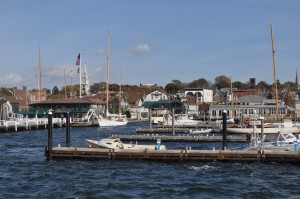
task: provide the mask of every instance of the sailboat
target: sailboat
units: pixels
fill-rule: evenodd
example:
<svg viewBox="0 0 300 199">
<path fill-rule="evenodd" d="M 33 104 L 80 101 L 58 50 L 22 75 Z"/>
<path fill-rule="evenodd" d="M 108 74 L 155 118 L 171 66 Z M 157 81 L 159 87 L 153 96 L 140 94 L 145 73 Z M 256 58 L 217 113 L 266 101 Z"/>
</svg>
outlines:
<svg viewBox="0 0 300 199">
<path fill-rule="evenodd" d="M 300 133 L 300 129 L 299 126 L 293 124 L 292 121 L 285 121 L 282 123 L 279 122 L 278 93 L 277 85 L 276 70 L 276 62 L 274 46 L 274 37 L 273 28 L 271 24 L 270 27 L 271 31 L 272 51 L 273 65 L 274 75 L 274 79 L 276 103 L 276 123 L 273 123 L 265 124 L 263 133 L 270 133 L 277 134 L 278 132 L 287 133 Z M 227 132 L 232 133 L 254 133 L 253 126 L 251 127 L 244 127 L 246 128 L 240 127 L 235 127 L 227 128 Z M 261 133 L 262 129 L 262 127 L 255 130 L 260 133 Z"/>
<path fill-rule="evenodd" d="M 110 114 L 108 110 L 109 104 L 109 80 L 110 62 L 110 32 L 108 32 L 108 40 L 107 59 L 107 72 L 106 91 L 106 116 L 105 118 L 101 116 L 100 116 L 98 120 L 99 122 L 99 126 L 102 127 L 121 126 L 126 125 L 128 122 L 127 118 L 125 115 L 121 115 L 121 113 L 117 114 Z M 121 93 L 120 94 L 121 96 Z"/>
</svg>

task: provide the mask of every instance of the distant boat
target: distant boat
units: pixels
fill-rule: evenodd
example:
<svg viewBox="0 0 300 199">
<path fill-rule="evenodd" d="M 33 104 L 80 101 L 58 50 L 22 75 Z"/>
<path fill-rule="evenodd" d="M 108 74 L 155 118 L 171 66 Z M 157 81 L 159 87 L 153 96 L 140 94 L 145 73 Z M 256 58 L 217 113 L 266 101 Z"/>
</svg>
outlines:
<svg viewBox="0 0 300 199">
<path fill-rule="evenodd" d="M 292 122 L 288 121 L 289 122 L 277 123 L 266 123 L 263 128 L 263 133 L 268 134 L 277 134 L 278 132 L 287 133 L 300 133 L 300 127 L 293 124 Z M 254 132 L 254 127 L 257 132 L 257 133 L 261 133 L 262 129 L 261 127 L 259 128 L 256 126 L 249 126 L 245 127 L 239 126 L 233 127 L 235 126 L 227 128 L 227 132 L 230 133 L 234 133 L 245 134 Z"/>
<path fill-rule="evenodd" d="M 288 133 L 278 132 L 277 140 L 274 142 L 264 142 L 264 137 L 262 140 L 261 137 L 257 134 L 259 133 L 254 134 L 249 146 L 244 149 L 245 150 L 257 150 L 261 149 L 271 151 L 298 151 L 298 144 L 300 144 L 300 139 L 295 136 L 291 133 Z"/>
<path fill-rule="evenodd" d="M 86 114 L 86 115 L 81 118 L 73 118 L 70 124 L 70 126 L 75 127 L 86 127 L 99 126 L 99 118 L 95 112 L 95 110 L 93 109 L 89 109 L 89 110 Z"/>
<path fill-rule="evenodd" d="M 106 127 L 121 126 L 126 125 L 128 122 L 127 117 L 122 115 L 114 114 L 109 114 L 108 117 L 104 118 L 101 116 L 99 117 L 98 122 L 99 126 L 102 127 Z"/>
<path fill-rule="evenodd" d="M 190 130 L 189 133 L 192 134 L 204 134 L 212 132 L 212 129 L 210 128 L 205 129 L 201 128 L 202 129 L 198 129 Z"/>
<path fill-rule="evenodd" d="M 185 114 L 178 114 L 173 117 L 175 117 L 174 120 L 174 126 L 195 126 L 200 125 L 204 122 L 201 121 L 189 119 L 187 115 Z M 164 122 L 163 125 L 172 125 L 172 116 L 168 114 L 167 117 Z"/>
<path fill-rule="evenodd" d="M 89 147 L 96 148 L 105 148 L 118 150 L 127 149 L 142 149 L 157 150 L 157 145 L 138 145 L 137 143 L 135 144 L 128 144 L 122 143 L 120 139 L 118 138 L 105 138 L 107 139 L 96 140 L 92 140 L 86 139 L 86 143 Z M 160 150 L 164 150 L 167 148 L 163 145 L 160 145 Z"/>
</svg>

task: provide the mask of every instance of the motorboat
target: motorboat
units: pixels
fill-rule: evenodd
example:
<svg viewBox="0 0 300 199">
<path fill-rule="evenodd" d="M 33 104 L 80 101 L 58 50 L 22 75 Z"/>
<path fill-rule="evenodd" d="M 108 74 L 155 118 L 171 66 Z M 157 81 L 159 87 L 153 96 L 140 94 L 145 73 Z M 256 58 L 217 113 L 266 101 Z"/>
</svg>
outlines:
<svg viewBox="0 0 300 199">
<path fill-rule="evenodd" d="M 125 115 L 109 114 L 108 117 L 105 118 L 101 116 L 99 117 L 98 122 L 100 127 L 106 127 L 119 126 L 123 126 L 127 124 L 128 122 L 128 121 Z"/>
<path fill-rule="evenodd" d="M 193 129 L 189 130 L 190 135 L 191 134 L 204 134 L 212 132 L 212 130 L 213 129 L 209 128 L 204 129 L 206 128 L 203 128 L 199 129 L 195 129 L 191 130 Z"/>
<path fill-rule="evenodd" d="M 281 132 L 279 131 L 278 133 L 277 140 L 273 142 L 264 142 L 264 137 L 262 138 L 257 135 L 253 135 L 253 138 L 251 138 L 250 144 L 249 146 L 244 149 L 246 150 L 258 150 L 258 149 L 270 151 L 298 151 L 298 145 L 300 144 L 300 140 L 299 136 L 298 138 L 294 135 L 291 133 L 287 133 Z"/>
<path fill-rule="evenodd" d="M 104 138 L 106 139 L 94 140 L 86 139 L 86 143 L 89 147 L 94 148 L 105 148 L 118 150 L 125 149 L 145 149 L 154 150 L 158 150 L 158 146 L 156 145 L 138 145 L 137 142 L 134 144 L 130 143 L 130 144 L 121 143 L 123 142 L 118 138 Z M 164 150 L 166 149 L 165 145 L 160 145 L 160 150 Z"/>
<path fill-rule="evenodd" d="M 263 129 L 263 133 L 268 134 L 276 134 L 277 132 L 288 133 L 300 133 L 300 127 L 295 125 L 291 122 L 284 122 L 282 123 L 268 123 L 264 124 Z M 259 127 L 259 128 L 254 125 L 251 125 L 249 126 L 244 127 L 240 126 L 233 126 L 229 128 L 227 128 L 227 132 L 230 133 L 234 133 L 245 134 L 250 133 L 254 131 L 253 129 L 255 128 L 257 132 L 257 133 L 261 133 L 261 129 L 263 128 Z"/>
<path fill-rule="evenodd" d="M 174 118 L 174 126 L 195 126 L 200 125 L 204 122 L 201 121 L 190 119 L 185 115 L 183 114 L 179 114 L 181 115 L 175 115 Z M 172 117 L 169 113 L 167 116 L 167 117 L 164 122 L 163 125 L 172 125 Z"/>
</svg>

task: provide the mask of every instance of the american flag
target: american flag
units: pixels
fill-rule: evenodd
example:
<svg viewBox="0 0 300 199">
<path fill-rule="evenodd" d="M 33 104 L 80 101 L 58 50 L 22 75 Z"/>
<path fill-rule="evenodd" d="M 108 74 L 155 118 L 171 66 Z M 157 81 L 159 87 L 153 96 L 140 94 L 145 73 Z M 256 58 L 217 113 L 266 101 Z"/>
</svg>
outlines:
<svg viewBox="0 0 300 199">
<path fill-rule="evenodd" d="M 78 56 L 77 55 L 76 65 L 80 65 L 80 52 Z"/>
</svg>

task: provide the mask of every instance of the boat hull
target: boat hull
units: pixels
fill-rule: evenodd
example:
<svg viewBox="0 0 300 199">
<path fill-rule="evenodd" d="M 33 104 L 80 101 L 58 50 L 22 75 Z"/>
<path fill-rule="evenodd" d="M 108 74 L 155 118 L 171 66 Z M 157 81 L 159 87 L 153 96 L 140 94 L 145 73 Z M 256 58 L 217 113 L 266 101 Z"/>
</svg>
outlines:
<svg viewBox="0 0 300 199">
<path fill-rule="evenodd" d="M 268 134 L 277 134 L 278 132 L 289 133 L 300 133 L 300 128 L 298 127 L 282 127 L 284 128 L 278 127 L 272 127 L 270 128 L 263 128 L 263 133 Z M 253 132 L 253 128 L 227 128 L 227 132 L 229 133 L 233 133 L 244 134 L 251 133 Z M 256 132 L 259 133 L 261 133 L 261 128 L 256 128 Z"/>
</svg>

